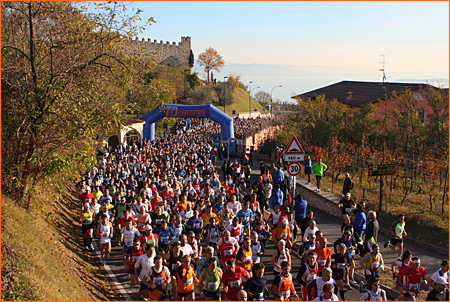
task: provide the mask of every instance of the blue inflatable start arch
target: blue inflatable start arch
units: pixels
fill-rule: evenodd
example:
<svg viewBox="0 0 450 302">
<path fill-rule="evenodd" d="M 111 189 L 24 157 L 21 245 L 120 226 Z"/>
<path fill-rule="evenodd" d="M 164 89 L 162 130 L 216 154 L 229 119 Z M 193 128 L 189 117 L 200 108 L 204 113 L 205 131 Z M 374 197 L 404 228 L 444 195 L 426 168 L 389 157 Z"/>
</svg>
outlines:
<svg viewBox="0 0 450 302">
<path fill-rule="evenodd" d="M 227 140 L 230 138 L 234 138 L 233 118 L 224 113 L 212 105 L 185 105 L 167 104 L 161 103 L 158 107 L 147 113 L 141 118 L 145 122 L 143 130 L 143 138 L 151 141 L 155 141 L 155 123 L 165 117 L 184 118 L 208 118 L 221 125 L 222 140 Z M 235 154 L 235 142 L 234 140 L 230 142 L 229 154 Z"/>
</svg>

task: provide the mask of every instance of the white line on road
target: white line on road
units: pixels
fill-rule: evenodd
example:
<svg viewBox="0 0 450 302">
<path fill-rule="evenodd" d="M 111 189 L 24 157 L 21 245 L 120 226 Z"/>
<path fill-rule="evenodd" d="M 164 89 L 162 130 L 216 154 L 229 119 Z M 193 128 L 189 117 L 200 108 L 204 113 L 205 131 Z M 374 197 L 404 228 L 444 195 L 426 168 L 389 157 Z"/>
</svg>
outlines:
<svg viewBox="0 0 450 302">
<path fill-rule="evenodd" d="M 116 277 L 111 270 L 108 264 L 105 263 L 104 266 L 106 270 L 107 273 L 112 280 L 115 284 L 119 291 L 122 295 L 127 301 L 131 301 L 132 300 L 131 298 L 120 283 Z M 96 253 L 100 260 L 101 261 L 102 261 L 101 254 L 98 245 L 94 242 L 93 244 L 95 248 Z"/>
</svg>

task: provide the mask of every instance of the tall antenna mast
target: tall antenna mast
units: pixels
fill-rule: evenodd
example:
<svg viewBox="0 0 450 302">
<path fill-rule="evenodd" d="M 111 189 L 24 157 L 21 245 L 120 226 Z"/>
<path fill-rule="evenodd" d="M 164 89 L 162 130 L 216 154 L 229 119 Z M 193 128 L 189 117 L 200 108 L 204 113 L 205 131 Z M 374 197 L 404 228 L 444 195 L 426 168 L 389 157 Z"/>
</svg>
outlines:
<svg viewBox="0 0 450 302">
<path fill-rule="evenodd" d="M 382 82 L 384 83 L 387 78 L 386 79 L 385 70 L 385 55 L 381 55 L 383 58 L 383 62 L 380 62 L 383 64 L 383 68 L 378 71 L 382 71 L 383 73 Z"/>
</svg>

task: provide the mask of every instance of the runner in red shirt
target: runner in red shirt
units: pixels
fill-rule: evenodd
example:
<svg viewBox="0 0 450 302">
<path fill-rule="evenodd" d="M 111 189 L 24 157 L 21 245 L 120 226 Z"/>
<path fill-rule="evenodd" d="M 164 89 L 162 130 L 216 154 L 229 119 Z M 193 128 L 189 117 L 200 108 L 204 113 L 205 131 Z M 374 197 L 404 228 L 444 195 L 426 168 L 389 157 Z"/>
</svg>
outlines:
<svg viewBox="0 0 450 302">
<path fill-rule="evenodd" d="M 397 283 L 399 287 L 401 287 L 402 291 L 399 297 L 404 297 L 405 300 L 412 296 L 417 296 L 420 289 L 420 283 L 427 284 L 425 277 L 427 275 L 427 271 L 422 267 L 420 265 L 420 259 L 417 257 L 413 257 L 411 263 L 411 267 L 405 269 L 397 275 Z"/>
<path fill-rule="evenodd" d="M 226 300 L 234 301 L 238 300 L 238 293 L 242 288 L 242 277 L 245 277 L 246 281 L 249 279 L 248 274 L 246 270 L 241 267 L 236 267 L 234 259 L 229 259 L 227 262 L 227 270 L 223 273 L 222 280 L 222 284 L 224 288 L 225 296 Z"/>
</svg>

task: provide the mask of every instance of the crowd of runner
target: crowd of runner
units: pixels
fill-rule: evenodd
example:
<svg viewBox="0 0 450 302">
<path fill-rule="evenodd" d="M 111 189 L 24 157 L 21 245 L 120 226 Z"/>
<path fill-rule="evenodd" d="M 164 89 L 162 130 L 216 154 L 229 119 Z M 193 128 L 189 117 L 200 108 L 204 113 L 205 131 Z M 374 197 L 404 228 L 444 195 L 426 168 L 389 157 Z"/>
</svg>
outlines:
<svg viewBox="0 0 450 302">
<path fill-rule="evenodd" d="M 205 300 L 303 300 L 330 301 L 345 300 L 346 291 L 360 288 L 361 300 L 387 301 L 386 292 L 380 288 L 379 271 L 386 269 L 377 240 L 376 212 L 369 211 L 366 216 L 364 203 L 355 204 L 349 191 L 340 203 L 343 215 L 342 238 L 330 244 L 314 219 L 314 212 L 307 209 L 307 201 L 299 195 L 292 198 L 288 191 L 289 186 L 280 165 L 259 163 L 260 175 L 256 182 L 250 183 L 250 174 L 253 163 L 253 153 L 244 162 L 220 160 L 219 147 L 211 141 L 218 125 L 203 125 L 197 122 L 180 120 L 177 134 L 152 142 L 136 142 L 130 145 L 123 144 L 99 157 L 99 162 L 78 184 L 83 241 L 86 250 L 94 250 L 93 238 L 97 238 L 103 264 L 110 259 L 112 239 L 117 239 L 118 245 L 123 246 L 123 270 L 128 273 L 131 286 L 138 286 L 140 296 L 145 300 L 196 300 L 195 288 Z M 391 240 L 385 244 L 385 248 L 398 249 L 399 260 L 391 265 L 400 295 L 399 300 L 414 300 L 420 289 L 420 283 L 428 283 L 433 289 L 429 295 L 431 300 L 448 299 L 448 261 L 442 261 L 441 268 L 426 281 L 427 273 L 410 251 L 403 251 L 403 237 L 406 236 L 404 215 L 400 214 L 391 227 Z M 242 132 L 258 126 L 259 118 L 247 121 L 239 120 L 234 127 Z M 267 271 L 262 259 L 269 245 L 276 247 L 269 262 L 274 271 Z M 358 261 L 365 274 L 365 282 L 358 284 L 353 277 Z M 291 273 L 292 257 L 299 257 L 302 261 L 295 278 Z M 271 285 L 267 284 L 270 273 L 275 276 Z M 295 284 L 300 285 L 301 290 L 297 293 Z"/>
</svg>

